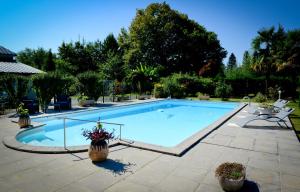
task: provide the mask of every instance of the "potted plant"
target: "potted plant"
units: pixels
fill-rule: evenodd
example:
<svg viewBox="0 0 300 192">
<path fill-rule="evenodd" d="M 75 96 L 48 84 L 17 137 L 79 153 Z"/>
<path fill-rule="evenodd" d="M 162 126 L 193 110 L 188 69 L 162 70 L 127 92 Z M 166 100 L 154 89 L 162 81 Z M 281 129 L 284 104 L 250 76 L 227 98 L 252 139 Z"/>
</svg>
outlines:
<svg viewBox="0 0 300 192">
<path fill-rule="evenodd" d="M 26 127 L 27 127 L 31 124 L 31 120 L 30 118 L 28 109 L 24 109 L 24 103 L 22 103 L 18 106 L 17 111 L 17 113 L 19 117 L 18 123 L 21 128 Z"/>
<path fill-rule="evenodd" d="M 78 96 L 77 99 L 79 103 L 80 106 L 87 106 L 94 105 L 95 101 L 93 99 L 89 99 L 89 97 L 83 94 L 82 94 Z"/>
<path fill-rule="evenodd" d="M 245 178 L 245 168 L 242 164 L 236 163 L 231 163 L 227 162 L 218 166 L 215 172 L 215 174 L 218 179 L 221 186 L 223 190 L 228 191 L 237 191 L 242 188 Z"/>
<path fill-rule="evenodd" d="M 97 162 L 106 160 L 109 152 L 108 145 L 109 140 L 114 138 L 113 133 L 110 133 L 103 128 L 101 123 L 99 121 L 96 126 L 91 130 L 84 130 L 83 132 L 83 136 L 92 141 L 88 150 L 88 151 L 90 159 L 94 162 Z"/>
<path fill-rule="evenodd" d="M 259 107 L 262 109 L 260 110 L 259 110 L 261 114 L 271 114 L 273 112 L 273 108 L 272 104 L 265 102 L 261 103 L 260 102 Z"/>
</svg>

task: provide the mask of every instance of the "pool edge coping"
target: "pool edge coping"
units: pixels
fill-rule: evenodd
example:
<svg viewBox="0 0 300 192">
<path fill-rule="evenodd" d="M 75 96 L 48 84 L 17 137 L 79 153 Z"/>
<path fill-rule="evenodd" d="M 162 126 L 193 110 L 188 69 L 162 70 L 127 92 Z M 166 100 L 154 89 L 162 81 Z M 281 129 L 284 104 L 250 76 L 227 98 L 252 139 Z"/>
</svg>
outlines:
<svg viewBox="0 0 300 192">
<path fill-rule="evenodd" d="M 109 143 L 109 147 L 113 147 L 118 145 L 122 145 L 137 148 L 161 153 L 170 155 L 179 156 L 183 155 L 197 144 L 211 133 L 227 122 L 231 118 L 240 111 L 248 104 L 244 103 L 240 103 L 240 105 L 234 110 L 223 116 L 218 120 L 192 135 L 174 147 L 166 147 L 135 141 L 132 142 L 128 140 L 122 139 L 115 140 Z M 16 150 L 25 152 L 46 154 L 50 154 L 73 153 L 84 152 L 88 151 L 89 145 L 75 146 L 69 147 L 63 148 L 65 147 L 57 147 L 35 146 L 21 143 L 16 140 L 16 136 L 7 136 L 3 138 L 2 143 L 7 147 Z"/>
</svg>

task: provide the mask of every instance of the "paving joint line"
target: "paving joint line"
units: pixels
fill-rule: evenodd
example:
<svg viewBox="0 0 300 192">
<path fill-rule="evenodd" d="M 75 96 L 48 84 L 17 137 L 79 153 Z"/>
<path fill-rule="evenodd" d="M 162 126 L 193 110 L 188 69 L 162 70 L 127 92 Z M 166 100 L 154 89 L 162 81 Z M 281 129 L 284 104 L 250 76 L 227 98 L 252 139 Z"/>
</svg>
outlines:
<svg viewBox="0 0 300 192">
<path fill-rule="evenodd" d="M 114 183 L 113 183 L 110 185 L 105 189 L 103 190 L 105 191 L 115 185 L 119 183 L 129 177 L 133 175 L 131 174 L 127 176 L 123 176 L 125 177 L 119 180 Z M 149 161 L 149 162 L 142 166 L 138 169 L 137 169 L 135 173 L 136 173 L 149 164 L 153 162 L 162 156 L 164 154 L 160 154 L 160 155 L 152 160 Z M 145 186 L 144 184 L 143 186 Z"/>
<path fill-rule="evenodd" d="M 277 155 L 280 155 L 278 153 L 274 153 L 262 151 L 258 151 L 250 149 L 240 148 L 236 147 L 228 146 L 217 144 L 205 142 L 200 142 L 202 143 L 216 146 L 220 146 L 228 148 L 237 149 L 239 149 L 247 151 L 259 152 L 264 153 L 275 155 L 279 156 Z"/>
</svg>

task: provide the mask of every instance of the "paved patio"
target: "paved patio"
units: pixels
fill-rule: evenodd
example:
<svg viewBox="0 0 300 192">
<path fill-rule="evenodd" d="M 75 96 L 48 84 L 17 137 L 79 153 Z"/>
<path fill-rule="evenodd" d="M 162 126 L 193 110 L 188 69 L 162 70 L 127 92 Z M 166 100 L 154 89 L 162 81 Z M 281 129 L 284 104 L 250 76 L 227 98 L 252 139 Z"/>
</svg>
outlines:
<svg viewBox="0 0 300 192">
<path fill-rule="evenodd" d="M 241 128 L 235 125 L 235 121 L 247 115 L 246 107 L 226 123 L 203 140 L 181 157 L 177 157 L 139 149 L 123 146 L 114 147 L 110 149 L 109 159 L 104 163 L 93 164 L 88 158 L 87 153 L 65 154 L 36 154 L 17 151 L 6 148 L 1 142 L 0 149 L 0 191 L 8 192 L 13 191 L 44 192 L 48 191 L 71 192 L 113 191 L 193 191 L 197 192 L 204 191 L 222 191 L 214 175 L 215 168 L 221 163 L 227 161 L 233 161 L 243 163 L 247 169 L 247 180 L 242 191 L 272 191 L 293 192 L 300 191 L 300 145 L 292 129 L 283 129 L 276 126 L 276 124 L 259 121 L 252 123 L 246 128 Z M 18 126 L 6 118 L 0 118 L 0 130 L 1 138 L 15 133 L 19 130 Z"/>
</svg>

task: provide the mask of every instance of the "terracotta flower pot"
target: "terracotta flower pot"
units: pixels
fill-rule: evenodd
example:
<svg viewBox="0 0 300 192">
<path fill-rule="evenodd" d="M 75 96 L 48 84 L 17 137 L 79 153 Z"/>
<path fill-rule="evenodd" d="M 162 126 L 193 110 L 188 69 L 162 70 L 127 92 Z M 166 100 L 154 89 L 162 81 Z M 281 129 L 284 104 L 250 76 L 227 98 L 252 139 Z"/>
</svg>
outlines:
<svg viewBox="0 0 300 192">
<path fill-rule="evenodd" d="M 93 145 L 91 144 L 89 148 L 88 152 L 90 159 L 94 162 L 98 162 L 106 160 L 109 152 L 108 146 L 106 142 L 104 143 L 106 144 L 100 145 Z"/>
<path fill-rule="evenodd" d="M 31 124 L 31 120 L 30 117 L 19 117 L 18 123 L 20 127 L 20 128 L 27 127 Z"/>
</svg>

